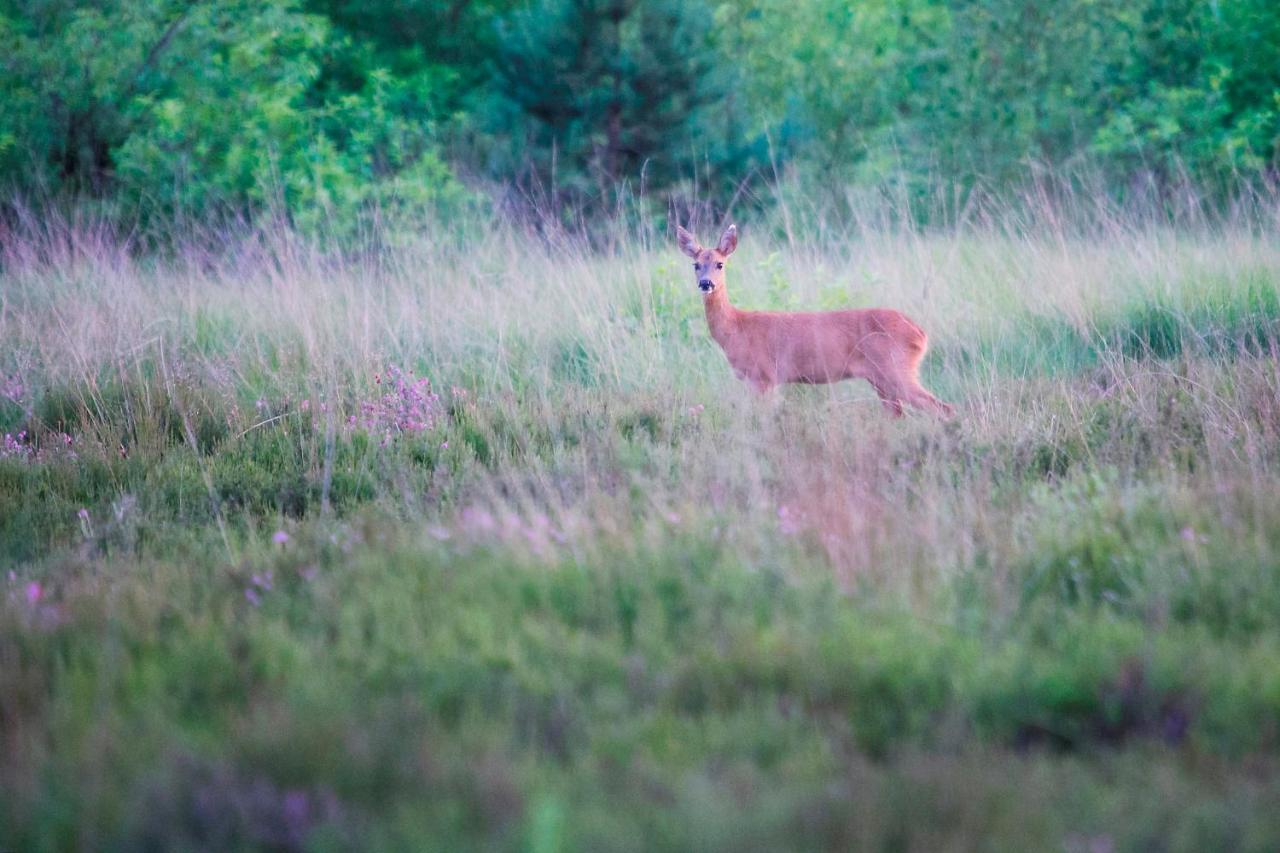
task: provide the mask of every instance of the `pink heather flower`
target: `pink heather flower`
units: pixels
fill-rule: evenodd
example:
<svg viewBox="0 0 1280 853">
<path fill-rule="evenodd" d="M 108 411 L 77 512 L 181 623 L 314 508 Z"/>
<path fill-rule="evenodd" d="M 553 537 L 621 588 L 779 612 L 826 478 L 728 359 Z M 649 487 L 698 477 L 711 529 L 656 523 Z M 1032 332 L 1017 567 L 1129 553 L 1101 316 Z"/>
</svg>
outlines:
<svg viewBox="0 0 1280 853">
<path fill-rule="evenodd" d="M 439 395 L 434 392 L 428 379 L 413 377 L 392 365 L 386 371 L 375 375 L 375 384 L 381 385 L 385 392 L 379 398 L 358 402 L 359 414 L 350 416 L 347 423 L 351 426 L 359 426 L 372 435 L 381 436 L 381 446 L 386 446 L 397 434 L 421 432 L 433 429 L 437 420 L 444 414 Z"/>
<path fill-rule="evenodd" d="M 779 527 L 782 533 L 786 535 L 792 535 L 798 533 L 801 529 L 801 520 L 797 513 L 784 504 L 779 506 L 777 512 L 779 520 Z"/>
<path fill-rule="evenodd" d="M 76 459 L 76 454 L 72 449 L 73 437 L 65 433 L 55 433 L 50 436 L 51 441 L 39 452 L 31 442 L 27 431 L 23 430 L 15 434 L 5 433 L 0 441 L 0 459 L 12 458 L 29 462 L 42 461 L 56 454 L 62 454 L 61 458 Z M 61 446 L 51 443 L 54 441 L 60 442 Z"/>
<path fill-rule="evenodd" d="M 1180 530 L 1180 537 L 1185 541 L 1194 543 L 1207 544 L 1209 540 L 1208 536 L 1202 534 L 1198 534 L 1191 526 L 1186 526 Z"/>
<path fill-rule="evenodd" d="M 77 513 L 77 517 L 79 520 L 79 525 L 83 536 L 87 539 L 91 538 L 93 534 L 93 530 L 89 511 L 85 508 L 81 508 Z"/>
<path fill-rule="evenodd" d="M 448 441 L 445 441 L 440 444 L 441 449 L 448 449 L 449 445 Z"/>
<path fill-rule="evenodd" d="M 254 574 L 251 579 L 253 586 L 265 591 L 270 591 L 273 587 L 272 574 L 269 572 L 264 575 Z"/>
<path fill-rule="evenodd" d="M 277 544 L 282 545 L 288 542 L 290 538 L 286 531 L 278 530 L 272 535 L 272 541 Z"/>
<path fill-rule="evenodd" d="M 0 458 L 16 458 L 30 460 L 33 456 L 33 450 L 27 442 L 27 434 L 25 430 L 17 433 L 16 436 L 8 433 L 4 434 L 3 441 L 0 445 Z"/>
<path fill-rule="evenodd" d="M 38 603 L 42 599 L 44 592 L 42 585 L 37 581 L 32 581 L 27 584 L 25 588 L 25 597 L 28 604 L 33 606 Z"/>
<path fill-rule="evenodd" d="M 497 521 L 489 511 L 481 507 L 466 507 L 461 514 L 461 521 L 463 528 L 473 533 L 490 532 L 496 529 Z"/>
<path fill-rule="evenodd" d="M 309 411 L 311 406 L 309 399 L 303 399 L 299 405 L 300 411 L 305 412 Z"/>
<path fill-rule="evenodd" d="M 16 374 L 0 381 L 0 396 L 5 397 L 16 403 L 24 396 L 25 390 L 21 377 Z"/>
<path fill-rule="evenodd" d="M 286 792 L 282 809 L 286 825 L 292 827 L 307 827 L 311 811 L 309 797 L 305 791 L 291 789 Z"/>
</svg>

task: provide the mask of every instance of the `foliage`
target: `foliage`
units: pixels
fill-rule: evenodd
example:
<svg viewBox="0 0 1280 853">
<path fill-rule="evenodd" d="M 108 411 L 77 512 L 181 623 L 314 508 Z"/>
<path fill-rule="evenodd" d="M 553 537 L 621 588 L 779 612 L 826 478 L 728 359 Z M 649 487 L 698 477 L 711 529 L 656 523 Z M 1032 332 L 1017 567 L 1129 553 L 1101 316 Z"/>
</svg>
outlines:
<svg viewBox="0 0 1280 853">
<path fill-rule="evenodd" d="M 312 0 L 307 7 L 314 14 L 322 14 L 363 49 L 348 55 L 349 65 L 338 64 L 326 71 L 340 84 L 352 73 L 358 78 L 364 67 L 383 67 L 402 78 L 430 77 L 432 97 L 419 104 L 421 110 L 439 109 L 440 117 L 465 108 L 471 92 L 485 83 L 489 75 L 489 61 L 498 45 L 497 19 L 521 5 L 513 0 L 372 0 Z"/>
<path fill-rule="evenodd" d="M 733 69 L 726 65 L 717 27 L 708 26 L 711 11 L 702 4 L 664 0 L 545 0 L 506 16 L 500 24 L 495 83 L 500 97 L 495 111 L 501 133 L 512 137 L 513 149 L 501 167 L 506 175 L 521 177 L 551 197 L 580 202 L 586 198 L 612 205 L 627 181 L 659 190 L 705 182 L 719 192 L 742 175 L 750 165 L 745 156 L 748 140 L 742 140 L 742 97 L 735 99 Z"/>
<path fill-rule="evenodd" d="M 25 194 L 84 192 L 113 200 L 123 215 L 140 210 L 173 214 L 289 212 L 310 229 L 322 223 L 342 229 L 374 211 L 383 218 L 425 210 L 453 210 L 466 197 L 453 175 L 463 173 L 510 204 L 556 213 L 614 210 L 622 199 L 654 196 L 649 215 L 668 205 L 768 205 L 768 189 L 839 201 L 854 187 L 892 187 L 918 198 L 944 183 L 998 194 L 1016 188 L 1031 168 L 1057 174 L 1100 174 L 1115 197 L 1195 185 L 1213 197 L 1274 177 L 1280 153 L 1280 71 L 1272 60 L 1280 35 L 1280 11 L 1268 0 L 1169 0 L 1062 2 L 1050 0 L 818 0 L 812 3 L 682 3 L 671 0 L 493 0 L 358 4 L 337 0 L 84 3 L 67 0 L 26 3 L 0 3 L 0 88 L 7 106 L 0 123 L 0 176 Z"/>
<path fill-rule="evenodd" d="M 324 18 L 304 13 L 296 2 L 242 3 L 235 0 L 192 4 L 157 1 L 149 3 L 90 4 L 51 2 L 0 12 L 0 34 L 7 59 L 0 67 L 0 86 L 8 103 L 0 128 L 0 175 L 36 187 L 102 194 L 117 190 L 138 211 L 194 215 L 274 209 L 293 213 L 305 229 L 331 218 L 347 221 L 372 211 L 390 211 L 457 202 L 462 194 L 432 147 L 430 125 L 405 113 L 405 104 L 426 94 L 378 68 L 370 71 L 358 89 L 321 98 L 316 90 L 324 62 L 345 49 Z"/>
<path fill-rule="evenodd" d="M 744 15 L 742 55 L 750 57 L 754 87 L 770 97 L 767 115 L 778 116 L 784 103 L 793 103 L 794 130 L 812 134 L 812 146 L 828 163 L 853 154 L 864 159 L 863 176 L 875 179 L 896 172 L 915 181 L 939 175 L 1001 187 L 1022 171 L 1027 161 L 1063 168 L 1090 156 L 1120 179 L 1153 174 L 1162 181 L 1182 178 L 1181 170 L 1203 181 L 1275 167 L 1280 141 L 1280 70 L 1261 57 L 1280 36 L 1280 13 L 1268 2 L 1219 4 L 1195 0 L 1073 3 L 970 0 L 943 3 L 926 0 L 878 0 L 868 3 L 765 4 L 758 13 Z"/>
</svg>

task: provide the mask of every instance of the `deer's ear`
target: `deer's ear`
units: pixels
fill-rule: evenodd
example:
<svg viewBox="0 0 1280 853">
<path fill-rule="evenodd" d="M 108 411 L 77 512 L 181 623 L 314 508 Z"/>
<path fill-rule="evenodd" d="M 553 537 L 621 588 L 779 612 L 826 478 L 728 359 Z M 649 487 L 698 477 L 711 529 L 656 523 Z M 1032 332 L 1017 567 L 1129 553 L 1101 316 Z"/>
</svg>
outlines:
<svg viewBox="0 0 1280 853">
<path fill-rule="evenodd" d="M 677 226 L 676 231 L 679 248 L 684 253 L 692 258 L 697 258 L 701 251 L 701 247 L 692 233 L 680 226 Z"/>
<path fill-rule="evenodd" d="M 730 224 L 721 237 L 717 249 L 723 255 L 728 256 L 736 249 L 738 242 L 738 233 L 735 224 Z"/>
</svg>

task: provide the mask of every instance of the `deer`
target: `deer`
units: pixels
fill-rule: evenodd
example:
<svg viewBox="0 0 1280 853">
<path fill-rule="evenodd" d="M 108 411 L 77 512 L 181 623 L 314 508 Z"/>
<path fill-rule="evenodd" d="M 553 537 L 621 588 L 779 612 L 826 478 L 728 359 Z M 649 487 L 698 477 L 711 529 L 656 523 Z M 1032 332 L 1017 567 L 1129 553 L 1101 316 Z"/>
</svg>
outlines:
<svg viewBox="0 0 1280 853">
<path fill-rule="evenodd" d="M 816 312 L 788 312 L 741 310 L 730 302 L 725 282 L 727 261 L 738 245 L 738 228 L 730 223 L 715 248 L 704 248 L 689 230 L 676 226 L 679 249 L 693 260 L 695 282 L 701 292 L 710 335 L 721 348 L 736 376 L 763 396 L 771 396 L 781 384 L 823 384 L 858 378 L 869 381 L 886 411 L 896 418 L 904 416 L 904 404 L 948 418 L 955 412 L 950 404 L 940 401 L 920 384 L 917 370 L 929 347 L 926 332 L 900 311 L 884 308 L 852 309 Z"/>
</svg>

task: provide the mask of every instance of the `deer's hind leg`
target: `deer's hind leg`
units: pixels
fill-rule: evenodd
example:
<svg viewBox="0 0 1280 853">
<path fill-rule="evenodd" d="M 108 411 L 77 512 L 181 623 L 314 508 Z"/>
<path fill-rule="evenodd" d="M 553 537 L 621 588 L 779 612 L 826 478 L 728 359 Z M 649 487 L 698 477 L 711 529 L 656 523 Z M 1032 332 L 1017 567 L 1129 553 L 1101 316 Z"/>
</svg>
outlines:
<svg viewBox="0 0 1280 853">
<path fill-rule="evenodd" d="M 916 364 L 904 365 L 897 370 L 880 370 L 867 377 L 875 389 L 885 409 L 895 417 L 902 417 L 904 403 L 918 409 L 932 412 L 940 416 L 950 418 L 954 412 L 953 406 L 939 400 L 921 385 L 916 374 L 917 357 Z"/>
<path fill-rule="evenodd" d="M 901 374 L 899 383 L 904 400 L 916 408 L 933 412 L 948 419 L 955 413 L 952 406 L 939 400 L 920 384 L 918 373 L 920 363 L 923 359 L 925 352 L 923 347 L 910 357 Z"/>
<path fill-rule="evenodd" d="M 925 348 L 922 347 L 918 353 L 910 360 L 908 369 L 904 377 L 904 384 L 908 400 L 913 405 L 918 408 L 932 411 L 942 417 L 949 418 L 954 415 L 954 409 L 951 405 L 940 400 L 923 387 L 919 380 L 919 366 L 925 355 Z"/>
<path fill-rule="evenodd" d="M 882 375 L 867 378 L 875 390 L 885 410 L 897 419 L 903 417 L 904 411 L 902 403 L 903 395 L 898 385 L 889 378 Z"/>
<path fill-rule="evenodd" d="M 954 414 L 954 407 L 938 399 L 923 387 L 918 380 L 913 378 L 910 383 L 906 385 L 907 401 L 912 405 L 920 409 L 932 411 L 945 418 L 951 418 Z"/>
</svg>

